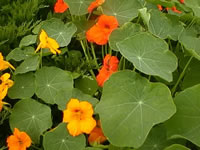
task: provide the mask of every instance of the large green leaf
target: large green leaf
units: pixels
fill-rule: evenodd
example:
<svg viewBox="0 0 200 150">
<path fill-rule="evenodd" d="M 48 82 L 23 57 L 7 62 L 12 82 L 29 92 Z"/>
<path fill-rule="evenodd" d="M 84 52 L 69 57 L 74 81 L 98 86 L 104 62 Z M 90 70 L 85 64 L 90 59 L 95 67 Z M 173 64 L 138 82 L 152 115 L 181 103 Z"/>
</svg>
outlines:
<svg viewBox="0 0 200 150">
<path fill-rule="evenodd" d="M 72 137 L 68 132 L 65 123 L 61 123 L 54 129 L 53 130 L 46 133 L 45 132 L 43 143 L 44 150 L 83 150 L 86 144 L 86 141 L 84 135 L 80 135 L 76 137 Z"/>
<path fill-rule="evenodd" d="M 39 63 L 39 56 L 37 55 L 34 56 L 26 58 L 17 68 L 16 67 L 15 74 L 21 74 L 26 73 L 31 71 L 35 71 L 38 67 Z"/>
<path fill-rule="evenodd" d="M 24 49 L 18 48 L 16 48 L 9 53 L 6 58 L 6 60 L 10 60 L 12 59 L 16 61 L 20 61 L 25 60 L 25 59 L 33 56 L 34 54 L 35 56 L 35 52 L 33 51 L 35 51 L 33 47 L 25 47 Z"/>
<path fill-rule="evenodd" d="M 76 26 L 72 23 L 70 22 L 66 24 L 64 24 L 61 20 L 53 18 L 54 19 L 47 20 L 49 21 L 44 22 L 41 28 L 42 29 L 43 29 L 47 32 L 48 36 L 54 39 L 58 42 L 60 47 L 62 47 L 67 46 L 70 42 L 72 37 L 76 31 L 77 30 Z"/>
<path fill-rule="evenodd" d="M 175 113 L 176 109 L 172 99 L 171 94 L 168 88 L 164 84 L 158 83 L 150 83 L 147 79 L 142 77 L 134 72 L 130 71 L 124 71 L 120 72 L 114 73 L 104 85 L 103 90 L 102 96 L 100 101 L 96 107 L 96 112 L 99 113 L 102 126 L 105 135 L 112 144 L 116 146 L 123 147 L 133 147 L 137 148 L 141 146 L 144 142 L 149 132 L 154 125 L 165 121 L 171 117 Z"/>
<path fill-rule="evenodd" d="M 19 99 L 30 98 L 34 95 L 35 91 L 35 77 L 33 73 L 31 71 L 30 73 L 22 74 L 21 74 L 14 76 L 14 85 L 10 88 L 8 92 L 8 96 L 12 99 Z"/>
<path fill-rule="evenodd" d="M 48 103 L 53 104 L 57 104 L 57 101 L 60 98 L 56 96 L 63 92 L 70 96 L 71 96 L 71 92 L 73 88 L 73 82 L 72 77 L 70 73 L 61 69 L 54 67 L 42 67 L 42 69 L 38 70 L 35 75 L 36 77 L 36 95 L 43 100 Z M 56 99 L 57 97 L 57 100 Z"/>
<path fill-rule="evenodd" d="M 10 117 L 9 121 L 11 129 L 18 128 L 23 131 L 24 131 L 30 136 L 32 141 L 35 143 L 39 143 L 40 137 L 41 134 L 49 128 L 50 128 L 52 124 L 51 115 L 51 109 L 47 106 L 36 101 L 37 100 L 29 99 L 23 99 L 25 100 L 21 100 L 15 104 Z"/>
<path fill-rule="evenodd" d="M 83 15 L 88 13 L 88 9 L 89 5 L 95 0 L 63 0 L 69 5 L 70 13 L 73 15 L 79 15 L 77 16 Z"/>
<path fill-rule="evenodd" d="M 178 17 L 167 15 L 166 14 L 161 12 L 157 10 L 152 10 L 150 13 L 151 18 L 150 16 L 149 24 L 148 28 L 151 33 L 163 39 L 170 38 L 174 40 L 178 40 L 178 37 L 180 33 L 183 29 L 183 27 L 179 21 L 178 19 L 179 19 Z"/>
<path fill-rule="evenodd" d="M 164 149 L 165 150 L 190 150 L 190 149 L 182 145 L 178 144 L 174 144 Z"/>
<path fill-rule="evenodd" d="M 199 141 L 200 133 L 200 110 L 199 112 L 200 104 L 200 84 L 195 86 L 194 86 L 185 90 L 181 92 L 176 96 L 174 101 L 176 105 L 177 109 L 177 111 L 175 115 L 169 120 L 166 123 L 167 130 L 168 134 L 168 138 L 169 137 L 173 138 L 180 137 L 184 138 L 190 141 L 199 146 L 200 146 L 200 139 Z"/>
<path fill-rule="evenodd" d="M 138 16 L 138 9 L 140 9 L 142 7 L 139 1 L 137 0 L 106 0 L 104 4 L 102 5 L 103 13 L 107 15 L 115 16 L 117 19 L 120 25 L 124 24 L 126 22 L 130 21 Z"/>
<path fill-rule="evenodd" d="M 168 46 L 166 42 L 163 40 L 155 37 L 147 33 L 141 33 L 134 36 L 133 36 L 122 41 L 117 43 L 117 46 L 123 56 L 133 63 L 136 69 L 146 74 L 158 76 L 164 79 L 169 82 L 172 81 L 172 73 L 177 67 L 177 59 L 175 55 L 170 51 L 168 50 Z"/>
<path fill-rule="evenodd" d="M 116 45 L 116 43 L 121 41 L 136 34 L 137 33 L 143 30 L 142 26 L 141 26 L 138 24 L 134 24 L 130 22 L 129 22 L 127 23 L 126 23 L 121 27 L 117 29 L 112 32 L 109 38 L 109 43 L 110 47 L 114 50 L 119 51 Z"/>
</svg>

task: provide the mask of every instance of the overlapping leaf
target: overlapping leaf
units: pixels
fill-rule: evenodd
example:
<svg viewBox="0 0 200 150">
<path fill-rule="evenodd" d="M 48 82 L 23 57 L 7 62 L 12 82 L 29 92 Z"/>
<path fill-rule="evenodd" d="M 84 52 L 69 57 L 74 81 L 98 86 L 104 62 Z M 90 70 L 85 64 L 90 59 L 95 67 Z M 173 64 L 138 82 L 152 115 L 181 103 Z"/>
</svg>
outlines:
<svg viewBox="0 0 200 150">
<path fill-rule="evenodd" d="M 117 19 L 120 25 L 124 24 L 126 22 L 130 21 L 138 16 L 138 9 L 140 9 L 142 7 L 139 1 L 137 0 L 106 0 L 104 4 L 102 5 L 103 13 L 107 15 L 115 16 Z"/>
<path fill-rule="evenodd" d="M 73 88 L 73 82 L 72 77 L 70 73 L 61 69 L 54 67 L 42 67 L 42 69 L 38 70 L 35 75 L 36 77 L 36 95 L 43 100 L 48 103 L 52 104 L 56 104 L 56 98 L 60 99 L 57 97 L 56 96 L 63 92 L 70 96 L 71 96 L 71 92 Z"/>
<path fill-rule="evenodd" d="M 190 150 L 190 149 L 182 145 L 178 144 L 174 144 L 164 149 L 165 150 Z"/>
<path fill-rule="evenodd" d="M 46 133 L 45 133 L 43 142 L 44 150 L 78 150 L 83 150 L 85 146 L 86 143 L 84 135 L 76 136 L 78 137 L 73 137 L 69 134 L 67 130 L 66 125 L 65 123 L 61 123 L 54 129 L 53 130 Z"/>
<path fill-rule="evenodd" d="M 24 37 L 23 37 L 21 41 L 20 42 L 19 47 L 23 47 L 28 46 L 32 44 L 35 44 L 36 43 L 37 35 L 29 35 Z"/>
<path fill-rule="evenodd" d="M 168 81 L 172 81 L 172 73 L 177 67 L 177 59 L 175 55 L 170 51 L 168 50 L 168 46 L 166 42 L 147 33 L 141 33 L 134 36 L 133 36 L 122 41 L 117 43 L 117 46 L 120 51 L 121 54 L 130 61 L 132 62 L 136 69 L 146 74 L 158 76 Z"/>
<path fill-rule="evenodd" d="M 141 26 L 138 24 L 134 24 L 129 22 L 129 23 L 124 24 L 123 26 L 117 29 L 112 32 L 109 38 L 109 44 L 112 49 L 116 51 L 119 51 L 116 45 L 116 43 L 121 41 L 136 34 L 137 33 L 143 30 L 142 26 Z"/>
<path fill-rule="evenodd" d="M 200 146 L 199 135 L 200 137 L 200 110 L 199 112 L 200 104 L 200 100 L 199 102 L 200 96 L 200 85 L 196 85 L 181 92 L 176 96 L 174 101 L 176 105 L 177 109 L 177 111 L 175 115 L 168 121 L 167 120 L 166 124 L 168 135 L 168 137 L 172 137 L 170 138 L 177 137 L 182 137 L 190 141 L 199 146 Z"/>
<path fill-rule="evenodd" d="M 20 100 L 19 102 L 15 104 L 13 110 L 12 108 L 12 113 L 9 120 L 10 125 L 11 129 L 17 128 L 21 130 L 21 131 L 25 131 L 31 138 L 31 140 L 35 143 L 39 143 L 40 137 L 41 134 L 49 128 L 50 128 L 52 124 L 51 115 L 51 109 L 47 106 L 36 101 L 37 100 L 31 99 L 23 99 L 25 100 Z"/>
<path fill-rule="evenodd" d="M 168 119 L 175 113 L 176 109 L 172 99 L 171 94 L 168 88 L 164 85 L 160 83 L 151 83 L 144 78 L 140 76 L 134 72 L 130 71 L 124 71 L 113 74 L 108 81 L 104 84 L 103 93 L 100 101 L 96 107 L 96 112 L 99 113 L 103 130 L 105 135 L 113 145 L 121 147 L 132 147 L 137 148 L 141 146 L 144 142 L 149 132 L 154 125 L 162 122 Z"/>
</svg>

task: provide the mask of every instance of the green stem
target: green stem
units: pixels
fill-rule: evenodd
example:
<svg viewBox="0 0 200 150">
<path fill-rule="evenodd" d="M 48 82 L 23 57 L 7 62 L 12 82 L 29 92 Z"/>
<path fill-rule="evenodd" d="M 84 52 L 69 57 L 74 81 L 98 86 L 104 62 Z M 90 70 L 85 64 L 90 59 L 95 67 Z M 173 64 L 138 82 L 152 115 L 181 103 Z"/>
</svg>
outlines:
<svg viewBox="0 0 200 150">
<path fill-rule="evenodd" d="M 122 64 L 124 57 L 122 55 L 119 62 L 119 70 L 122 70 Z"/>
<path fill-rule="evenodd" d="M 171 91 L 171 92 L 173 96 L 175 92 L 177 87 L 184 76 L 187 69 L 193 57 L 194 56 L 191 56 L 184 68 L 179 77 L 175 85 L 174 86 Z"/>
<path fill-rule="evenodd" d="M 126 59 L 124 59 L 123 64 L 123 71 L 126 67 Z"/>
<path fill-rule="evenodd" d="M 151 79 L 151 75 L 149 75 L 148 79 L 150 82 Z"/>
<path fill-rule="evenodd" d="M 86 58 L 87 63 L 90 64 L 88 56 L 86 52 L 86 49 L 84 45 L 82 40 L 80 40 L 81 45 L 85 56 Z M 93 78 L 96 79 L 95 75 L 92 69 L 89 70 Z"/>
<path fill-rule="evenodd" d="M 42 149 L 32 144 L 31 147 L 35 148 L 34 149 L 40 150 Z"/>
<path fill-rule="evenodd" d="M 3 147 L 0 148 L 0 150 L 4 150 L 8 148 L 8 147 L 3 146 Z"/>
<path fill-rule="evenodd" d="M 42 69 L 42 48 L 40 51 L 40 65 Z"/>
<path fill-rule="evenodd" d="M 91 42 L 91 49 L 93 57 L 95 61 L 95 64 L 98 70 L 99 70 L 99 67 L 96 56 L 93 44 Z"/>
</svg>

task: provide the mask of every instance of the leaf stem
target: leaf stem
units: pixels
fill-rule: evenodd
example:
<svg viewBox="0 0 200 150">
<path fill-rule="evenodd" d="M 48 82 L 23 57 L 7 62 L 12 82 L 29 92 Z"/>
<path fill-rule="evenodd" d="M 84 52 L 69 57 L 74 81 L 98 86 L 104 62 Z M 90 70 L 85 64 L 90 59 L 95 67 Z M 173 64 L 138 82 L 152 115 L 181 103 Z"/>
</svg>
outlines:
<svg viewBox="0 0 200 150">
<path fill-rule="evenodd" d="M 85 56 L 86 58 L 87 63 L 90 65 L 89 59 L 87 53 L 86 54 L 86 49 L 84 45 L 82 40 L 80 40 L 81 45 Z M 92 69 L 89 70 L 93 78 L 96 80 L 95 74 L 94 73 Z"/>
<path fill-rule="evenodd" d="M 184 76 L 187 69 L 193 57 L 192 55 L 186 64 L 178 79 L 175 85 L 174 86 L 171 91 L 172 95 L 172 97 L 175 93 L 177 87 Z"/>
<path fill-rule="evenodd" d="M 96 56 L 93 44 L 91 42 L 91 49 L 93 57 L 95 61 L 95 64 L 98 70 L 99 70 L 99 67 Z"/>
</svg>

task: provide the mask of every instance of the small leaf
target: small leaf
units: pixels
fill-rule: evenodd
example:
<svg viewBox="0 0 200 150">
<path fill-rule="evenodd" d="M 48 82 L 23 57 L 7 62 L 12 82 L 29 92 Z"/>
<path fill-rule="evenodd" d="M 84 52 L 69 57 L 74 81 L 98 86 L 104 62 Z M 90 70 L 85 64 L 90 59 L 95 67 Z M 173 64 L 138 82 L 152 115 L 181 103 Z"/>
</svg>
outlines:
<svg viewBox="0 0 200 150">
<path fill-rule="evenodd" d="M 31 71 L 30 73 L 22 74 L 21 74 L 14 76 L 14 85 L 9 89 L 8 94 L 9 98 L 14 99 L 21 99 L 30 98 L 34 95 L 35 91 L 35 77 L 33 73 Z"/>
<path fill-rule="evenodd" d="M 73 82 L 72 77 L 70 73 L 61 69 L 54 67 L 42 67 L 42 69 L 38 70 L 35 75 L 36 77 L 36 95 L 47 103 L 54 104 L 56 104 L 56 95 L 57 95 L 62 92 L 70 95 L 73 88 Z"/>
<path fill-rule="evenodd" d="M 21 74 L 26 73 L 31 71 L 35 71 L 38 67 L 39 63 L 39 56 L 35 55 L 35 56 L 30 57 L 24 60 L 24 62 L 23 62 L 16 68 L 15 73 L 16 74 Z"/>
<path fill-rule="evenodd" d="M 88 13 L 88 9 L 89 5 L 95 0 L 64 0 L 69 6 L 70 11 L 71 15 L 75 15 L 80 16 Z"/>
<path fill-rule="evenodd" d="M 83 134 L 75 137 L 73 137 L 69 134 L 67 130 L 66 125 L 65 123 L 60 123 L 56 128 L 51 131 L 47 131 L 49 132 L 45 133 L 43 143 L 44 150 L 57 150 L 55 149 L 62 150 L 83 150 L 86 144 L 86 142 L 85 138 Z"/>
<path fill-rule="evenodd" d="M 149 26 L 149 22 L 151 17 L 150 13 L 147 12 L 147 8 L 145 7 L 146 8 L 139 9 L 139 13 L 141 17 L 142 18 L 145 25 Z"/>
<path fill-rule="evenodd" d="M 47 106 L 36 101 L 37 100 L 29 99 L 23 99 L 25 100 L 21 100 L 15 104 L 10 117 L 9 120 L 10 126 L 13 131 L 14 128 L 18 128 L 22 131 L 25 131 L 31 138 L 31 140 L 35 143 L 39 143 L 40 137 L 41 134 L 49 128 L 50 128 L 52 124 L 51 115 L 51 109 Z"/>
<path fill-rule="evenodd" d="M 67 46 L 70 42 L 72 37 L 76 31 L 77 30 L 76 26 L 72 23 L 70 22 L 66 24 L 65 24 L 60 20 L 54 18 L 44 22 L 41 28 L 42 29 L 43 29 L 47 32 L 48 36 L 54 39 L 58 42 L 60 47 L 62 47 Z"/>
<path fill-rule="evenodd" d="M 34 50 L 34 48 L 32 47 L 25 47 L 24 49 L 18 48 L 16 48 L 9 53 L 6 58 L 7 61 L 8 59 L 8 61 L 12 59 L 16 61 L 20 61 L 25 60 L 25 59 L 34 55 L 35 55 Z"/>
<path fill-rule="evenodd" d="M 141 26 L 138 24 L 134 24 L 130 22 L 126 23 L 124 25 L 117 29 L 112 32 L 109 38 L 109 44 L 112 49 L 116 51 L 120 51 L 119 50 L 116 45 L 116 43 L 121 41 L 136 34 L 137 33 L 142 31 L 143 30 L 142 26 Z"/>
<path fill-rule="evenodd" d="M 143 8 L 138 0 L 107 0 L 103 3 L 102 7 L 103 11 L 104 14 L 114 16 L 116 17 L 120 25 L 121 25 L 127 22 L 132 20 L 138 16 L 138 9 Z"/>
<path fill-rule="evenodd" d="M 122 55 L 126 58 L 131 62 L 132 62 L 136 69 L 137 69 L 145 74 L 158 76 L 164 79 L 169 82 L 172 81 L 172 73 L 177 67 L 177 59 L 175 55 L 170 51 L 168 50 L 168 46 L 166 42 L 163 40 L 155 37 L 147 33 L 141 33 L 134 36 L 133 36 L 122 41 L 117 43 L 117 47 L 118 47 Z"/>
<path fill-rule="evenodd" d="M 28 35 L 24 37 L 23 37 L 21 41 L 20 42 L 19 47 L 23 47 L 31 45 L 36 43 L 37 37 L 37 35 Z"/>
<path fill-rule="evenodd" d="M 79 89 L 86 94 L 92 95 L 97 91 L 98 87 L 97 81 L 91 77 L 87 76 L 82 76 L 84 77 L 75 80 L 75 87 Z"/>
<path fill-rule="evenodd" d="M 114 73 L 104 85 L 103 90 L 102 96 L 100 101 L 96 107 L 96 112 L 99 113 L 100 118 L 103 130 L 106 137 L 108 137 L 109 142 L 113 145 L 121 147 L 132 147 L 137 148 L 141 146 L 144 142 L 148 134 L 153 126 L 167 120 L 175 113 L 176 109 L 172 99 L 171 94 L 168 88 L 164 84 L 158 83 L 150 83 L 147 79 L 142 77 L 134 72 L 130 71 L 122 71 L 120 72 Z"/>
<path fill-rule="evenodd" d="M 178 94 L 177 95 L 175 98 L 174 102 L 175 102 L 177 108 L 177 112 L 176 113 L 171 119 L 166 122 L 166 125 L 169 139 L 170 138 L 174 138 L 179 137 L 184 138 L 190 141 L 198 146 L 200 146 L 200 140 L 199 142 L 200 132 L 200 110 L 199 112 L 200 104 L 199 102 L 200 98 L 200 84 L 196 85 L 183 91 Z"/>
</svg>

